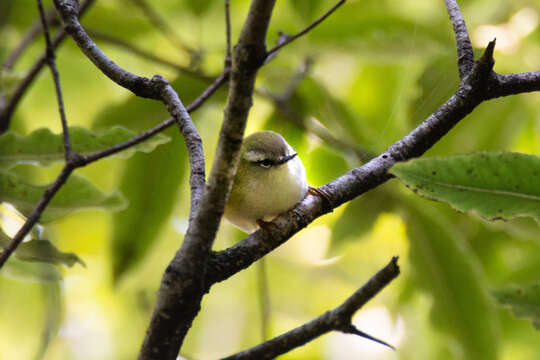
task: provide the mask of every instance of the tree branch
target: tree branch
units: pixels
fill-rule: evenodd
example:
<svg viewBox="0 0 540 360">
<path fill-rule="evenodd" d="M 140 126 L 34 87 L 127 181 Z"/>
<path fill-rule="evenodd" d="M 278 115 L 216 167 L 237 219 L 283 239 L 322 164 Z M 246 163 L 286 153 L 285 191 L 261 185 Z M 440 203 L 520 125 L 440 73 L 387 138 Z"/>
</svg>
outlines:
<svg viewBox="0 0 540 360">
<path fill-rule="evenodd" d="M 188 149 L 188 155 L 190 166 L 190 181 L 191 194 L 190 199 L 191 203 L 190 210 L 190 219 L 193 218 L 195 212 L 201 199 L 205 183 L 205 160 L 202 145 L 202 140 L 196 129 L 190 116 L 177 94 L 169 83 L 162 77 L 157 75 L 151 80 L 154 82 L 162 82 L 162 98 L 185 140 L 186 145 Z"/>
<path fill-rule="evenodd" d="M 508 74 L 495 74 L 496 79 L 491 84 L 490 92 L 488 95 L 489 99 L 528 92 L 540 91 L 540 71 L 533 72 Z"/>
<path fill-rule="evenodd" d="M 315 319 L 301 326 L 252 348 L 231 356 L 227 357 L 221 360 L 247 360 L 272 359 L 297 347 L 301 346 L 330 331 L 338 331 L 355 334 L 375 341 L 391 347 L 391 346 L 360 331 L 352 325 L 352 315 L 357 311 L 394 279 L 398 276 L 400 271 L 397 262 L 398 257 L 394 257 L 388 265 L 387 265 L 376 274 L 365 284 L 339 306 L 327 312 Z"/>
<path fill-rule="evenodd" d="M 351 144 L 346 141 L 337 138 L 330 133 L 325 127 L 313 120 L 304 118 L 300 113 L 295 110 L 291 104 L 291 99 L 295 94 L 298 87 L 309 71 L 312 62 L 310 58 L 305 60 L 282 94 L 275 95 L 263 89 L 258 89 L 257 94 L 269 99 L 273 102 L 276 110 L 283 116 L 289 120 L 301 129 L 315 135 L 327 144 L 345 153 L 354 155 L 360 162 L 366 162 L 370 160 L 375 156 L 371 151 L 362 148 L 355 144 Z"/>
<path fill-rule="evenodd" d="M 96 161 L 126 149 L 139 143 L 147 139 L 175 123 L 175 119 L 171 117 L 153 128 L 125 142 L 89 155 L 84 156 L 76 155 L 71 157 L 58 177 L 43 194 L 38 203 L 19 231 L 3 251 L 0 255 L 0 269 L 5 262 L 36 223 L 50 201 L 55 194 L 65 182 L 70 173 L 77 167 L 82 167 Z M 195 111 L 226 81 L 229 71 L 225 70 L 197 99 L 185 109 L 189 112 Z M 69 173 L 65 173 L 68 169 Z"/>
<path fill-rule="evenodd" d="M 342 5 L 344 4 L 346 0 L 339 0 L 336 4 L 320 17 L 312 23 L 302 30 L 294 35 L 284 35 L 285 37 L 284 41 L 279 42 L 277 45 L 270 49 L 267 53 L 267 57 L 271 56 L 271 55 L 298 38 L 304 35 L 322 22 L 336 10 Z"/>
<path fill-rule="evenodd" d="M 155 134 L 175 122 L 177 123 L 180 131 L 184 137 L 188 151 L 191 173 L 190 182 L 192 193 L 192 212 L 193 214 L 201 197 L 205 181 L 204 158 L 201 139 L 187 111 L 197 109 L 225 81 L 227 70 L 191 105 L 191 109 L 185 109 L 177 94 L 167 81 L 159 75 L 145 83 L 147 87 L 152 87 L 151 91 L 156 93 L 159 99 L 165 103 L 172 117 L 154 128 L 126 142 L 87 156 L 82 156 L 72 152 L 67 131 L 67 123 L 64 116 L 62 120 L 64 131 L 64 143 L 66 150 L 66 164 L 57 178 L 44 193 L 28 218 L 16 235 L 0 253 L 0 269 L 22 240 L 36 223 L 52 198 L 65 182 L 75 168 L 84 166 L 99 159 L 132 146 Z M 74 28 L 84 32 L 77 19 L 71 19 L 77 11 L 77 3 L 72 1 L 68 5 L 67 1 L 59 5 L 67 5 L 62 10 L 67 11 L 66 17 L 70 17 L 71 24 L 75 24 Z M 112 63 L 101 63 L 107 72 L 113 73 L 117 70 L 123 74 L 128 72 Z M 61 99 L 61 93 L 58 93 L 61 112 L 63 114 L 63 103 Z M 52 45 L 49 40 L 47 55 L 51 56 Z M 59 91 L 58 77 L 56 72 L 55 83 Z M 42 21 L 46 20 L 41 7 Z"/>
<path fill-rule="evenodd" d="M 447 9 L 448 14 L 452 23 L 456 41 L 457 49 L 457 54 L 459 73 L 462 80 L 470 73 L 474 64 L 474 55 L 473 50 L 466 25 L 456 0 L 445 0 L 445 4 Z"/>
<path fill-rule="evenodd" d="M 93 38 L 116 46 L 155 63 L 166 66 L 176 71 L 204 80 L 210 80 L 211 78 L 201 72 L 157 56 L 150 52 L 142 49 L 130 43 L 112 35 L 98 31 L 100 30 L 86 28 L 88 34 Z"/>
<path fill-rule="evenodd" d="M 222 251 L 213 253 L 208 263 L 206 282 L 209 290 L 212 284 L 222 281 L 242 270 L 283 243 L 318 217 L 372 189 L 390 179 L 388 171 L 395 162 L 402 161 L 419 156 L 429 149 L 489 95 L 493 61 L 492 57 L 494 41 L 488 47 L 484 55 L 475 64 L 471 73 L 462 83 L 456 93 L 423 122 L 403 138 L 392 145 L 383 153 L 362 166 L 354 169 L 320 188 L 327 195 L 328 200 L 310 194 L 293 209 L 275 218 L 268 226 L 253 233 L 248 237 L 231 247 Z"/>
<path fill-rule="evenodd" d="M 200 303 L 205 290 L 204 271 L 219 224 L 225 205 L 226 197 L 230 190 L 239 159 L 239 154 L 248 113 L 252 103 L 253 88 L 257 71 L 266 57 L 265 40 L 268 26 L 274 4 L 273 0 L 253 0 L 238 42 L 235 49 L 229 85 L 229 97 L 214 162 L 202 200 L 189 226 L 181 248 L 175 255 L 163 276 L 152 318 L 138 359 L 175 359 L 194 318 L 200 309 Z"/>
<path fill-rule="evenodd" d="M 85 165 L 124 150 L 130 147 L 140 143 L 146 140 L 167 128 L 175 123 L 175 119 L 171 117 L 152 128 L 124 142 L 88 155 L 84 156 Z M 205 89 L 203 93 L 189 105 L 185 109 L 190 113 L 196 110 L 208 99 L 227 81 L 231 69 L 225 69 L 214 81 L 211 85 Z"/>
<path fill-rule="evenodd" d="M 81 25 L 78 19 L 79 9 L 77 0 L 54 0 L 54 3 L 61 16 L 64 26 L 65 31 L 71 36 L 82 51 L 104 74 L 116 83 L 125 88 L 131 91 L 136 95 L 142 97 L 160 100 L 159 85 L 153 84 L 151 80 L 145 77 L 138 76 L 120 67 L 104 54 L 87 34 Z"/>
<path fill-rule="evenodd" d="M 32 211 L 21 228 L 3 249 L 0 253 L 0 269 L 2 267 L 24 238 L 32 228 L 38 221 L 41 215 L 53 197 L 66 181 L 74 168 L 73 164 L 67 163 L 63 168 L 61 172 L 54 182 L 50 184 L 48 188 L 44 192 L 37 205 Z"/>
</svg>

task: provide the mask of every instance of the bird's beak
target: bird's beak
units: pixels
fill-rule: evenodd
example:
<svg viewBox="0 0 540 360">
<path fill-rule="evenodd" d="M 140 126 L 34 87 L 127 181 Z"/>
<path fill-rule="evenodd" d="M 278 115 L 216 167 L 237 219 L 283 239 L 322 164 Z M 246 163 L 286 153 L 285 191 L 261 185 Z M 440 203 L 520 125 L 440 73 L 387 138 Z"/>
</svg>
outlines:
<svg viewBox="0 0 540 360">
<path fill-rule="evenodd" d="M 291 160 L 298 155 L 295 152 L 294 154 L 281 158 L 278 164 L 280 165 L 285 163 Z"/>
</svg>

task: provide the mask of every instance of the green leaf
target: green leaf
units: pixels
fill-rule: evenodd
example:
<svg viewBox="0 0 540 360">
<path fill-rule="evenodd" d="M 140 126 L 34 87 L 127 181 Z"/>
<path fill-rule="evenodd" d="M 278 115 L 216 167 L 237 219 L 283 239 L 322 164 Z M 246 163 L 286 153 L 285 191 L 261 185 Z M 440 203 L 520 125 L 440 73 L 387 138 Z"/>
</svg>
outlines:
<svg viewBox="0 0 540 360">
<path fill-rule="evenodd" d="M 380 215 L 385 212 L 390 212 L 395 208 L 397 201 L 395 195 L 391 193 L 385 185 L 383 185 L 366 193 L 350 202 L 342 214 L 333 227 L 332 233 L 331 252 L 339 250 L 340 246 L 350 240 L 357 240 L 371 230 L 375 222 Z"/>
<path fill-rule="evenodd" d="M 540 330 L 540 283 L 526 285 L 516 284 L 507 286 L 504 288 L 492 291 L 492 293 L 500 305 L 510 308 L 516 317 L 520 318 L 524 318 L 530 321 L 537 330 Z"/>
<path fill-rule="evenodd" d="M 490 220 L 501 219 L 509 219 L 522 216 L 530 216 L 540 223 L 540 158 L 535 156 L 517 153 L 491 152 L 482 152 L 469 155 L 460 155 L 442 158 L 428 158 L 416 159 L 403 163 L 398 163 L 392 167 L 391 172 L 415 192 L 428 198 L 446 202 L 459 211 L 473 211 Z"/>
<path fill-rule="evenodd" d="M 301 82 L 296 94 L 292 99 L 292 106 L 302 117 L 309 117 L 313 116 L 325 126 L 333 135 L 350 143 L 366 144 L 373 135 L 365 125 L 365 119 L 361 116 L 353 111 L 350 105 L 337 97 L 327 90 L 324 85 L 312 78 L 308 77 Z"/>
<path fill-rule="evenodd" d="M 43 166 L 64 160 L 63 134 L 54 134 L 47 128 L 40 128 L 25 136 L 12 132 L 8 132 L 0 136 L 0 167 L 8 168 L 20 163 L 34 163 Z M 124 127 L 115 126 L 105 131 L 99 132 L 80 127 L 70 127 L 70 136 L 73 149 L 80 154 L 85 155 L 110 147 L 128 140 L 137 135 L 137 133 Z M 170 138 L 162 134 L 158 134 L 144 142 L 113 155 L 125 158 L 129 157 L 137 151 L 151 152 L 159 145 L 168 142 Z"/>
<path fill-rule="evenodd" d="M 40 218 L 41 223 L 49 222 L 77 210 L 88 208 L 97 208 L 111 210 L 109 211 L 120 210 L 126 206 L 126 202 L 123 196 L 118 192 L 114 192 L 110 194 L 105 194 L 86 179 L 76 174 L 72 174 L 51 201 Z M 6 171 L 0 171 L 0 201 L 8 202 L 17 208 L 17 210 L 27 217 L 33 209 L 41 197 L 47 186 L 30 184 L 24 181 L 14 173 Z"/>
<path fill-rule="evenodd" d="M 342 154 L 326 145 L 323 145 L 316 148 L 307 155 L 303 159 L 310 184 L 314 186 L 320 186 L 329 182 L 348 171 L 349 168 Z"/>
<path fill-rule="evenodd" d="M 43 262 L 49 263 L 57 265 L 62 264 L 70 267 L 79 262 L 83 267 L 85 264 L 75 253 L 65 253 L 58 250 L 49 240 L 39 239 L 34 239 L 20 244 L 15 251 L 15 256 L 21 260 Z M 10 239 L 0 228 L 0 249 L 6 246 Z"/>
<path fill-rule="evenodd" d="M 172 143 L 159 149 L 151 154 L 138 154 L 127 162 L 119 188 L 130 202 L 130 206 L 124 210 L 115 214 L 113 221 L 114 226 L 112 240 L 113 279 L 116 281 L 126 272 L 138 263 L 159 237 L 160 231 L 163 226 L 168 220 L 170 214 L 178 200 L 177 196 L 178 190 L 184 179 L 184 163 L 187 155 L 179 135 Z"/>
<path fill-rule="evenodd" d="M 0 274 L 8 278 L 21 281 L 36 282 L 56 282 L 62 279 L 62 276 L 58 268 L 54 265 L 46 263 L 34 262 L 29 262 L 20 260 L 15 257 L 11 257 L 0 270 Z"/>
<path fill-rule="evenodd" d="M 181 200 L 177 195 L 185 179 L 184 174 L 186 166 L 187 155 L 184 141 L 175 125 L 165 131 L 173 139 L 168 144 L 161 146 L 150 154 L 138 154 L 127 160 L 121 176 L 119 189 L 129 201 L 130 206 L 123 211 L 116 213 L 113 220 L 112 251 L 113 280 L 117 282 L 123 275 L 139 263 L 159 238 L 160 232 L 169 217 L 177 202 Z M 97 128 L 107 128 L 112 125 L 126 122 L 126 118 L 130 120 L 129 125 L 141 132 L 170 117 L 165 107 L 158 102 L 142 102 L 134 96 L 116 104 L 105 107 L 95 120 L 93 126 Z M 186 76 L 179 76 L 172 84 L 187 105 L 208 86 L 206 82 Z M 223 92 L 219 90 L 205 105 L 224 99 Z"/>
<path fill-rule="evenodd" d="M 435 325 L 455 338 L 462 347 L 465 359 L 481 359 L 485 360 L 496 359 L 498 351 L 497 318 L 485 289 L 486 282 L 481 274 L 479 265 L 467 244 L 456 229 L 452 228 L 429 203 L 417 201 L 411 204 L 405 217 L 410 245 L 410 256 L 413 269 L 413 276 L 420 287 L 424 288 L 433 298 L 432 319 Z"/>
<path fill-rule="evenodd" d="M 45 305 L 46 313 L 40 344 L 34 360 L 40 360 L 44 358 L 52 341 L 57 335 L 62 323 L 64 310 L 64 306 L 60 284 L 57 282 L 51 283 L 43 284 L 43 301 Z"/>
<path fill-rule="evenodd" d="M 185 3 L 190 10 L 195 14 L 198 16 L 202 15 L 204 13 L 210 8 L 212 4 L 212 0 L 187 0 Z"/>
<path fill-rule="evenodd" d="M 49 240 L 39 239 L 35 239 L 20 244 L 16 251 L 16 255 L 19 259 L 27 261 L 32 261 L 45 262 L 57 265 L 62 264 L 70 267 L 77 263 L 78 263 L 85 267 L 85 263 L 74 253 L 67 253 L 59 251 Z"/>
<path fill-rule="evenodd" d="M 293 0 L 289 2 L 299 16 L 301 16 L 306 22 L 312 22 L 318 14 L 317 13 L 320 8 L 321 0 Z"/>
</svg>

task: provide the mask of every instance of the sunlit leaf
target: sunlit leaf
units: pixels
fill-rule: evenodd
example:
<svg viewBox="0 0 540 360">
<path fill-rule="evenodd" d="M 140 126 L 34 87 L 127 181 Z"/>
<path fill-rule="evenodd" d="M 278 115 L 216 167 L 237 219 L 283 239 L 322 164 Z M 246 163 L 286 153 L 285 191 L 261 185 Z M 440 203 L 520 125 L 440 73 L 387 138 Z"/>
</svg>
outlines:
<svg viewBox="0 0 540 360">
<path fill-rule="evenodd" d="M 515 316 L 519 318 L 523 318 L 529 320 L 537 330 L 540 330 L 540 283 L 526 285 L 516 284 L 507 286 L 503 288 L 492 291 L 494 296 L 500 304 L 511 309 Z"/>
<path fill-rule="evenodd" d="M 63 134 L 53 134 L 48 128 L 41 128 L 25 136 L 12 132 L 8 132 L 0 136 L 0 167 L 8 168 L 20 163 L 34 163 L 42 166 L 64 160 Z M 115 126 L 103 132 L 96 132 L 80 127 L 70 127 L 70 137 L 73 149 L 81 155 L 86 155 L 126 141 L 137 135 L 134 131 L 119 126 Z M 168 137 L 162 134 L 158 134 L 148 140 L 137 145 L 115 154 L 112 156 L 129 157 L 136 151 L 151 152 L 159 145 L 170 141 Z"/>
<path fill-rule="evenodd" d="M 92 208 L 106 209 L 111 211 L 123 209 L 126 205 L 126 202 L 123 196 L 118 192 L 114 192 L 110 194 L 106 194 L 96 187 L 88 180 L 76 174 L 72 174 L 67 181 L 60 189 L 49 204 L 40 218 L 40 222 L 45 223 L 56 219 L 77 210 Z M 28 216 L 38 202 L 48 185 L 40 185 L 30 184 L 24 181 L 15 174 L 7 171 L 0 171 L 0 201 L 4 201 L 9 203 L 16 207 L 23 215 Z"/>
<path fill-rule="evenodd" d="M 493 307 L 485 290 L 487 284 L 480 272 L 480 268 L 467 244 L 456 229 L 451 227 L 435 209 L 431 208 L 427 202 L 411 202 L 405 217 L 408 234 L 411 243 L 410 256 L 413 267 L 413 274 L 418 284 L 433 297 L 433 307 L 431 313 L 434 324 L 445 331 L 459 342 L 465 355 L 463 359 L 496 359 L 498 351 L 497 322 Z"/>
<path fill-rule="evenodd" d="M 482 152 L 469 155 L 461 155 L 442 158 L 432 158 L 416 159 L 403 163 L 398 163 L 392 167 L 391 172 L 395 175 L 414 191 L 425 197 L 446 202 L 459 211 L 473 211 L 490 220 L 499 219 L 509 219 L 521 216 L 530 216 L 540 223 L 540 158 L 530 155 L 515 153 L 496 153 Z"/>
<path fill-rule="evenodd" d="M 62 279 L 62 276 L 58 268 L 54 265 L 46 263 L 36 262 L 31 262 L 20 260 L 15 257 L 10 257 L 0 270 L 0 274 L 8 278 L 21 281 L 40 282 L 56 282 Z"/>
</svg>

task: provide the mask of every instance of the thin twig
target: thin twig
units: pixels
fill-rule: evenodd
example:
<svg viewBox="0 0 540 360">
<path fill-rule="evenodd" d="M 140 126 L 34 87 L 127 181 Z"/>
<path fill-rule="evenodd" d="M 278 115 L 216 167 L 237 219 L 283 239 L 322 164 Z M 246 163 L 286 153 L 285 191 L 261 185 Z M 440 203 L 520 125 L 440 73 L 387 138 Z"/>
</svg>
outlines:
<svg viewBox="0 0 540 360">
<path fill-rule="evenodd" d="M 50 38 L 48 26 L 48 20 L 45 14 L 41 0 L 37 0 L 38 7 L 42 24 L 46 45 L 47 61 L 53 77 L 61 122 L 63 131 L 64 153 L 66 161 L 67 162 L 72 154 L 72 149 L 69 135 L 69 131 L 66 118 L 62 93 L 58 71 L 56 65 L 54 49 Z"/>
<path fill-rule="evenodd" d="M 17 61 L 22 54 L 27 48 L 42 32 L 42 25 L 41 16 L 37 19 L 36 19 L 31 27 L 23 36 L 21 40 L 17 46 L 13 49 L 6 59 L 3 65 L 3 68 L 9 70 L 13 69 Z M 47 24 L 51 24 L 57 18 L 55 9 L 52 7 L 47 10 L 45 16 Z"/>
<path fill-rule="evenodd" d="M 69 175 L 75 168 L 84 166 L 135 145 L 149 138 L 176 122 L 174 118 L 170 118 L 155 127 L 125 142 L 89 155 L 84 156 L 72 157 L 69 162 L 65 165 L 62 171 L 56 179 L 43 194 L 35 208 L 34 208 L 23 226 L 2 252 L 0 254 L 0 268 L 10 256 L 24 238 L 36 223 L 50 201 L 55 194 L 66 180 Z M 229 70 L 222 73 L 199 97 L 186 108 L 187 111 L 192 112 L 199 108 L 228 78 Z"/>
<path fill-rule="evenodd" d="M 177 252 L 164 273 L 151 319 L 139 356 L 139 360 L 154 359 L 175 359 L 195 316 L 197 315 L 206 285 L 204 279 L 206 265 L 225 206 L 226 199 L 231 187 L 239 160 L 243 135 L 251 105 L 256 74 L 265 59 L 265 40 L 275 0 L 253 0 L 241 33 L 239 40 L 234 49 L 234 57 L 229 84 L 229 97 L 211 172 L 201 201 L 194 217 L 191 221 L 181 247 Z M 178 299 L 182 299 L 182 306 L 178 306 Z"/>
<path fill-rule="evenodd" d="M 99 160 L 138 144 L 146 140 L 174 124 L 175 120 L 171 117 L 152 128 L 122 143 L 118 144 L 106 149 L 101 150 L 83 157 L 86 164 Z M 196 99 L 192 103 L 185 108 L 190 113 L 196 110 L 227 81 L 230 70 L 224 70 L 224 72 L 217 77 L 213 83 Z"/>
<path fill-rule="evenodd" d="M 389 264 L 378 272 L 365 284 L 339 306 L 327 312 L 313 320 L 290 331 L 245 351 L 227 357 L 221 360 L 256 360 L 272 359 L 293 349 L 305 344 L 322 335 L 331 331 L 337 331 L 354 334 L 377 342 L 387 346 L 392 347 L 386 343 L 367 334 L 355 328 L 352 324 L 352 318 L 353 314 L 377 294 L 394 279 L 398 276 L 400 272 L 397 262 L 398 257 L 393 257 Z"/>
<path fill-rule="evenodd" d="M 334 136 L 321 124 L 313 120 L 305 118 L 291 106 L 291 101 L 298 87 L 308 73 L 312 63 L 312 60 L 308 58 L 298 70 L 291 80 L 283 93 L 278 95 L 274 95 L 262 89 L 257 89 L 257 94 L 266 98 L 272 101 L 277 111 L 301 129 L 306 131 L 316 136 L 327 144 L 339 150 L 352 155 L 362 162 L 367 162 L 373 158 L 375 154 L 368 150 L 360 147 L 358 145 L 349 143 Z"/>
<path fill-rule="evenodd" d="M 322 22 L 336 10 L 347 1 L 345 0 L 340 0 L 331 8 L 324 14 L 298 33 L 294 35 L 287 35 L 285 40 L 279 43 L 267 52 L 267 57 L 278 51 L 278 50 L 287 45 L 298 38 L 302 36 L 318 25 Z"/>
<path fill-rule="evenodd" d="M 34 64 L 27 74 L 19 83 L 13 92 L 4 108 L 0 109 L 0 134 L 8 130 L 11 117 L 22 97 L 41 70 L 47 63 L 47 56 L 46 51 Z M 61 28 L 56 34 L 52 42 L 54 50 L 60 45 L 67 35 L 67 33 Z M 82 16 L 86 11 L 96 0 L 85 0 L 80 7 L 80 15 Z"/>
<path fill-rule="evenodd" d="M 225 67 L 230 67 L 232 59 L 231 52 L 231 30 L 230 9 L 230 0 L 225 0 L 225 9 L 226 31 L 226 48 Z"/>
<path fill-rule="evenodd" d="M 298 127 L 316 136 L 328 145 L 353 156 L 361 162 L 366 162 L 375 157 L 375 154 L 371 151 L 356 144 L 350 143 L 333 135 L 328 129 L 318 122 L 312 119 L 305 118 L 294 109 L 289 102 L 284 102 L 277 98 L 273 98 L 268 94 L 270 100 L 274 102 L 274 106 L 281 115 L 285 117 Z"/>
<path fill-rule="evenodd" d="M 474 64 L 474 55 L 473 50 L 466 25 L 456 0 L 445 0 L 445 4 L 447 9 L 448 14 L 452 23 L 456 41 L 457 49 L 457 55 L 460 78 L 463 79 L 470 73 Z"/>
<path fill-rule="evenodd" d="M 86 27 L 87 32 L 91 37 L 121 48 L 143 58 L 162 65 L 169 67 L 174 70 L 180 72 L 205 80 L 209 80 L 210 77 L 198 71 L 157 56 L 150 52 L 142 49 L 130 43 L 112 35 L 104 33 L 98 30 Z"/>
<path fill-rule="evenodd" d="M 47 63 L 47 56 L 46 51 L 36 62 L 14 89 L 5 107 L 1 109 L 0 116 L 0 134 L 1 134 L 9 129 L 10 121 L 14 111 L 31 84 L 42 69 Z M 55 48 L 64 40 L 67 35 L 62 29 L 54 36 L 53 45 Z"/>
<path fill-rule="evenodd" d="M 230 248 L 213 254 L 209 261 L 205 283 L 210 287 L 214 283 L 222 281 L 244 269 L 283 243 L 318 217 L 376 187 L 390 179 L 389 169 L 398 161 L 403 161 L 420 156 L 434 145 L 460 121 L 482 102 L 497 95 L 500 90 L 487 80 L 497 81 L 491 78 L 493 62 L 491 56 L 493 43 L 490 44 L 483 55 L 475 64 L 471 73 L 452 96 L 422 123 L 401 139 L 389 147 L 386 151 L 360 167 L 354 169 L 320 188 L 326 196 L 325 200 L 318 196 L 308 195 L 294 208 L 288 212 L 277 217 L 263 230 L 259 230 Z"/>
<path fill-rule="evenodd" d="M 0 253 L 0 269 L 28 233 L 37 222 L 48 204 L 56 193 L 66 181 L 73 170 L 74 166 L 68 163 L 63 168 L 61 172 L 56 179 L 44 192 L 39 201 L 26 220 L 26 221 L 16 234 L 2 250 Z"/>
<path fill-rule="evenodd" d="M 188 53 L 191 57 L 195 56 L 199 56 L 199 52 L 186 44 L 177 36 L 174 30 L 157 12 L 147 1 L 143 0 L 132 0 L 132 2 L 140 8 L 142 12 L 148 19 L 150 23 L 154 26 L 173 44 L 181 50 Z"/>
<path fill-rule="evenodd" d="M 115 63 L 104 53 L 101 50 L 89 36 L 81 25 L 78 18 L 79 15 L 78 0 L 54 0 L 54 3 L 64 23 L 64 30 L 71 36 L 82 51 L 105 75 L 119 85 L 129 90 L 138 96 L 151 99 L 160 100 L 159 87 L 153 86 L 150 79 L 145 77 L 139 76 L 128 71 L 119 66 Z"/>
</svg>

